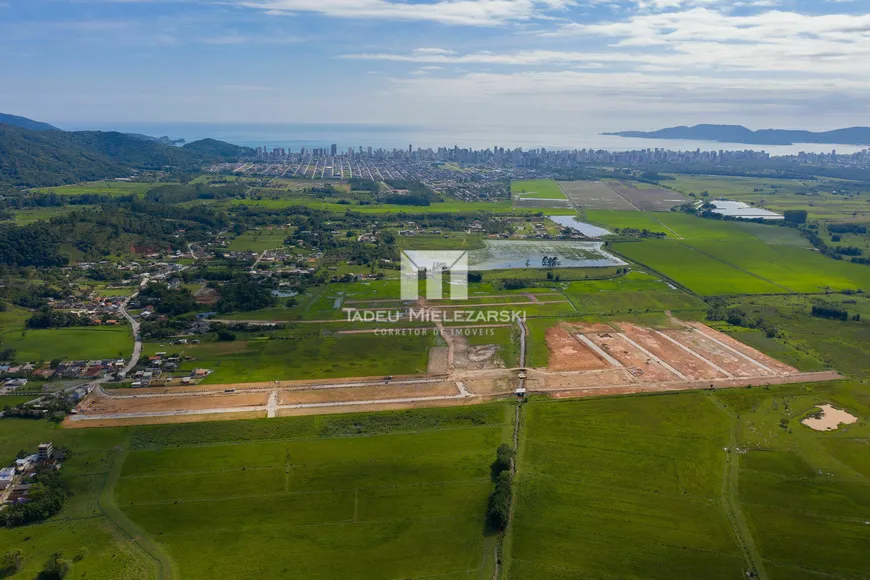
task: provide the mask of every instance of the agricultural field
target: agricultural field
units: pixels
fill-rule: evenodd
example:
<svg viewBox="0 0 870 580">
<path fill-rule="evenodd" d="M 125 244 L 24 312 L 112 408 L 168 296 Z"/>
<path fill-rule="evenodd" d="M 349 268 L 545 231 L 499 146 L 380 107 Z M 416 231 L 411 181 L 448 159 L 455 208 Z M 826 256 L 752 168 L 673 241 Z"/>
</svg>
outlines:
<svg viewBox="0 0 870 580">
<path fill-rule="evenodd" d="M 583 281 L 572 282 L 561 286 L 561 291 L 571 302 L 579 314 L 607 316 L 611 315 L 650 312 L 662 312 L 668 309 L 676 313 L 684 311 L 704 311 L 707 307 L 702 301 L 680 289 L 651 274 L 634 271 L 625 276 L 607 280 Z"/>
<path fill-rule="evenodd" d="M 805 357 L 820 361 L 844 374 L 861 379 L 870 378 L 870 299 L 860 296 L 829 295 L 824 297 L 814 296 L 760 296 L 729 299 L 726 308 L 736 308 L 755 318 L 763 321 L 780 331 L 783 335 L 775 342 L 783 345 L 796 354 L 788 355 L 794 358 Z M 845 321 L 814 317 L 810 316 L 812 305 L 820 305 L 846 310 L 850 319 Z M 733 328 L 723 322 L 714 322 L 713 326 L 732 334 L 741 340 L 747 330 L 743 328 Z M 769 350 L 760 342 L 758 348 L 775 356 L 779 356 L 775 350 Z M 859 315 L 859 320 L 854 320 L 855 315 Z M 780 357 L 785 361 L 789 357 Z"/>
<path fill-rule="evenodd" d="M 495 537 L 486 532 L 485 517 L 488 496 L 491 491 L 490 466 L 497 446 L 509 438 L 511 406 L 495 405 L 372 414 L 242 421 L 134 428 L 114 499 L 127 517 L 163 548 L 180 578 L 299 577 L 311 578 L 491 578 Z"/>
<path fill-rule="evenodd" d="M 558 182 L 559 186 L 573 205 L 579 209 L 610 210 L 638 210 L 630 202 L 611 188 L 607 182 L 597 181 L 565 181 Z"/>
<path fill-rule="evenodd" d="M 662 224 L 657 218 L 658 214 L 652 214 L 635 210 L 604 210 L 586 209 L 584 213 L 583 219 L 591 223 L 596 224 L 609 229 L 622 229 L 631 228 L 641 230 L 645 229 L 655 232 L 663 232 L 672 237 L 677 235 Z"/>
<path fill-rule="evenodd" d="M 705 191 L 712 198 L 724 197 L 730 199 L 739 199 L 750 194 L 766 194 L 767 196 L 784 194 L 793 194 L 807 189 L 804 183 L 794 179 L 760 178 L 729 176 L 670 174 L 673 179 L 661 182 L 663 185 L 687 195 L 693 193 L 700 198 Z"/>
<path fill-rule="evenodd" d="M 310 199 L 302 199 L 298 198 L 224 200 L 211 201 L 195 200 L 180 205 L 195 207 L 199 205 L 207 205 L 217 208 L 225 209 L 233 205 L 242 205 L 277 210 L 298 206 L 303 206 L 326 211 L 341 213 L 348 211 L 364 214 L 383 214 L 388 215 L 438 213 L 473 213 L 482 211 L 500 214 L 522 215 L 543 213 L 545 215 L 573 215 L 577 212 L 569 206 L 555 208 L 543 207 L 519 208 L 514 206 L 511 201 L 483 202 L 467 202 L 455 201 L 437 202 L 427 206 L 414 206 L 374 203 L 363 205 L 335 203 Z"/>
<path fill-rule="evenodd" d="M 657 219 L 683 239 L 647 240 L 613 243 L 612 247 L 616 252 L 659 272 L 700 295 L 793 293 L 819 293 L 830 289 L 836 291 L 870 288 L 870 267 L 827 258 L 811 248 L 795 230 L 786 227 L 704 219 L 681 213 L 656 213 Z"/>
<path fill-rule="evenodd" d="M 402 249 L 431 250 L 471 250 L 484 248 L 483 234 L 475 233 L 453 232 L 447 232 L 442 234 L 420 234 L 413 236 L 402 236 L 397 238 L 397 244 Z"/>
<path fill-rule="evenodd" d="M 111 498 L 111 472 L 120 467 L 119 454 L 112 449 L 122 444 L 126 436 L 123 431 L 114 429 L 84 430 L 63 429 L 50 422 L 25 419 L 3 419 L 0 423 L 0 462 L 6 467 L 21 449 L 35 450 L 39 442 L 52 441 L 56 447 L 66 447 L 73 451 L 72 457 L 64 463 L 63 472 L 73 494 L 66 502 L 60 514 L 44 523 L 15 528 L 0 527 L 0 545 L 3 551 L 21 549 L 25 559 L 24 569 L 12 578 L 36 578 L 50 554 L 59 551 L 68 559 L 82 558 L 74 562 L 70 577 L 106 580 L 150 580 L 157 573 L 148 554 L 150 542 L 141 540 L 132 541 L 128 539 L 138 532 L 134 529 L 131 535 L 122 516 L 107 499 Z"/>
<path fill-rule="evenodd" d="M 42 329 L 26 329 L 25 322 L 31 315 L 28 311 L 11 305 L 6 312 L 0 312 L 0 343 L 5 349 L 10 347 L 16 350 L 18 360 L 29 361 L 48 361 L 58 358 L 66 360 L 73 359 L 89 359 L 119 357 L 128 358 L 133 347 L 133 340 L 129 326 L 109 327 L 85 327 Z"/>
<path fill-rule="evenodd" d="M 663 212 L 668 211 L 675 206 L 685 203 L 686 197 L 678 193 L 659 186 L 641 182 L 625 181 L 614 181 L 606 182 L 617 194 L 624 198 L 632 205 L 642 211 Z"/>
<path fill-rule="evenodd" d="M 24 225 L 38 221 L 43 220 L 47 221 L 55 217 L 64 216 L 75 211 L 93 209 L 97 206 L 87 205 L 70 205 L 66 206 L 33 208 L 18 210 L 12 210 L 14 222 L 19 225 Z"/>
<path fill-rule="evenodd" d="M 870 474 L 870 455 L 863 451 L 870 436 L 870 397 L 865 385 L 850 382 L 787 386 L 765 389 L 718 390 L 714 396 L 736 416 L 738 446 L 747 451 L 739 457 L 739 500 L 768 578 L 775 580 L 808 579 L 825 577 L 864 578 L 868 572 L 863 548 L 870 540 L 870 487 L 866 481 Z M 859 422 L 828 432 L 815 431 L 801 424 L 803 417 L 826 402 L 857 417 Z"/>
<path fill-rule="evenodd" d="M 227 249 L 231 251 L 245 251 L 262 252 L 266 250 L 283 248 L 285 239 L 292 233 L 292 229 L 277 229 L 255 230 L 248 231 L 234 238 L 230 243 Z"/>
<path fill-rule="evenodd" d="M 729 418 L 702 393 L 688 393 L 676 395 L 630 397 L 557 401 L 534 400 L 525 407 L 518 461 L 512 529 L 506 548 L 506 577 L 511 579 L 576 578 L 739 578 L 746 565 L 723 502 L 726 455 L 721 450 L 728 445 Z"/>
<path fill-rule="evenodd" d="M 548 180 L 520 180 L 511 182 L 511 193 L 515 198 L 534 199 L 556 199 L 565 200 L 565 196 L 556 181 L 547 179 Z"/>
<path fill-rule="evenodd" d="M 821 178 L 804 180 L 718 176 L 675 175 L 675 179 L 662 182 L 667 187 L 686 194 L 694 193 L 699 199 L 705 190 L 711 198 L 723 197 L 780 212 L 792 209 L 806 209 L 810 218 L 841 222 L 870 222 L 870 198 L 867 189 L 862 190 L 853 183 Z M 859 192 L 864 195 L 845 194 L 844 184 L 848 184 L 849 191 Z"/>
<path fill-rule="evenodd" d="M 612 244 L 612 248 L 617 252 L 672 279 L 696 293 L 702 295 L 745 294 L 768 294 L 785 292 L 780 286 L 719 261 L 684 244 L 670 241 L 646 240 L 637 242 L 621 242 Z"/>
<path fill-rule="evenodd" d="M 194 357 L 180 366 L 182 372 L 201 367 L 215 370 L 205 380 L 205 384 L 243 383 L 248 382 L 386 375 L 421 374 L 426 372 L 429 346 L 436 346 L 437 337 L 430 334 L 423 336 L 376 336 L 372 334 L 357 334 L 336 335 L 339 329 L 321 328 L 317 325 L 301 325 L 281 331 L 275 331 L 265 334 L 239 332 L 235 341 L 205 341 L 199 344 L 178 345 L 172 346 L 159 343 L 149 343 L 144 346 L 146 354 L 163 351 Z"/>
<path fill-rule="evenodd" d="M 37 397 L 25 395 L 0 395 L 0 411 L 6 407 L 13 407 L 33 400 Z"/>
<path fill-rule="evenodd" d="M 861 451 L 870 435 L 870 394 L 858 383 L 840 382 L 646 396 L 559 401 L 534 399 L 525 407 L 521 432 L 513 521 L 505 549 L 507 579 L 572 578 L 737 578 L 753 567 L 772 580 L 866 577 L 866 564 L 862 548 L 870 539 L 870 494 L 864 481 L 870 472 L 870 456 Z M 825 402 L 858 417 L 858 423 L 830 432 L 817 432 L 799 423 L 802 418 Z"/>
<path fill-rule="evenodd" d="M 35 193 L 53 193 L 59 195 L 74 195 L 93 194 L 111 196 L 124 196 L 132 194 L 142 194 L 155 187 L 167 185 L 179 185 L 178 183 L 168 182 L 163 183 L 141 182 L 102 181 L 52 187 L 38 188 L 30 190 Z"/>
</svg>

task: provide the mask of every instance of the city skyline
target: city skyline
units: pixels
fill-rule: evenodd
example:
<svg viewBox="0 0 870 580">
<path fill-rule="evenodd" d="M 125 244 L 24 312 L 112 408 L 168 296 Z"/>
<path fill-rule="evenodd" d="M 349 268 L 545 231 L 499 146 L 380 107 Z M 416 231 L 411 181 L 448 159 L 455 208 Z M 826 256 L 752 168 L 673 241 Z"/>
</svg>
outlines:
<svg viewBox="0 0 870 580">
<path fill-rule="evenodd" d="M 808 0 L 625 0 L 613 2 L 557 0 L 474 0 L 403 3 L 384 0 L 221 0 L 8 0 L 0 3 L 0 48 L 10 57 L 0 77 L 0 110 L 69 126 L 105 122 L 177 122 L 434 124 L 446 128 L 493 128 L 520 134 L 557 129 L 587 133 L 711 122 L 741 124 L 754 128 L 830 129 L 859 124 L 868 111 L 870 11 L 859 2 Z"/>
</svg>

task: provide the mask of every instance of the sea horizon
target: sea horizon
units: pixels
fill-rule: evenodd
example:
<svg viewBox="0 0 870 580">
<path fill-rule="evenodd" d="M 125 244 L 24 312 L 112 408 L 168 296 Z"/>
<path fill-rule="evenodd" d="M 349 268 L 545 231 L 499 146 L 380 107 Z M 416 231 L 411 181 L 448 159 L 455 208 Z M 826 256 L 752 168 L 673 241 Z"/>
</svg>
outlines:
<svg viewBox="0 0 870 580">
<path fill-rule="evenodd" d="M 650 149 L 664 149 L 686 151 L 751 150 L 768 152 L 772 155 L 793 155 L 801 152 L 850 154 L 866 149 L 866 146 L 798 143 L 790 145 L 760 145 L 709 141 L 631 138 L 588 132 L 584 133 L 570 132 L 565 133 L 512 131 L 489 128 L 464 129 L 402 125 L 364 124 L 254 123 L 146 122 L 142 123 L 75 122 L 55 124 L 66 131 L 93 130 L 139 133 L 155 137 L 167 136 L 172 139 L 183 139 L 188 142 L 206 138 L 212 138 L 241 146 L 274 148 L 281 147 L 297 152 L 302 148 L 328 147 L 335 143 L 340 151 L 370 146 L 376 149 L 392 149 L 453 147 L 483 149 L 499 146 L 508 149 L 520 147 L 524 149 L 544 148 L 552 150 L 585 149 L 619 151 Z"/>
</svg>

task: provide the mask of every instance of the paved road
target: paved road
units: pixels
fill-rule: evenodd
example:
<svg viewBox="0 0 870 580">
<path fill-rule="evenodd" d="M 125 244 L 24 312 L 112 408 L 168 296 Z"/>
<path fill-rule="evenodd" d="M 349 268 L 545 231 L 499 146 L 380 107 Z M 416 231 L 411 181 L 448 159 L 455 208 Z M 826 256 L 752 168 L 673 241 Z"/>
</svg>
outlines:
<svg viewBox="0 0 870 580">
<path fill-rule="evenodd" d="M 140 359 L 143 345 L 141 339 L 140 330 L 140 324 L 127 312 L 126 307 L 131 299 L 138 295 L 138 291 L 125 300 L 121 303 L 119 310 L 124 317 L 130 322 L 134 340 L 134 347 L 133 352 L 129 361 L 122 370 L 125 375 L 129 373 L 137 364 Z M 105 378 L 99 382 L 105 382 Z"/>
</svg>

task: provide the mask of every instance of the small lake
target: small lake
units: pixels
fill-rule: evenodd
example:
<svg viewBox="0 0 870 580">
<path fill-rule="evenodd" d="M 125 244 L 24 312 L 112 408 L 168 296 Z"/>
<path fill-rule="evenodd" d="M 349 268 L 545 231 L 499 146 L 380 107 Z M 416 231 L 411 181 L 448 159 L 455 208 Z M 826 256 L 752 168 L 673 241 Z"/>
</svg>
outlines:
<svg viewBox="0 0 870 580">
<path fill-rule="evenodd" d="M 550 216 L 549 219 L 558 224 L 564 227 L 571 228 L 588 237 L 593 238 L 611 234 L 611 232 L 605 229 L 583 222 L 582 222 L 571 216 Z"/>
</svg>

